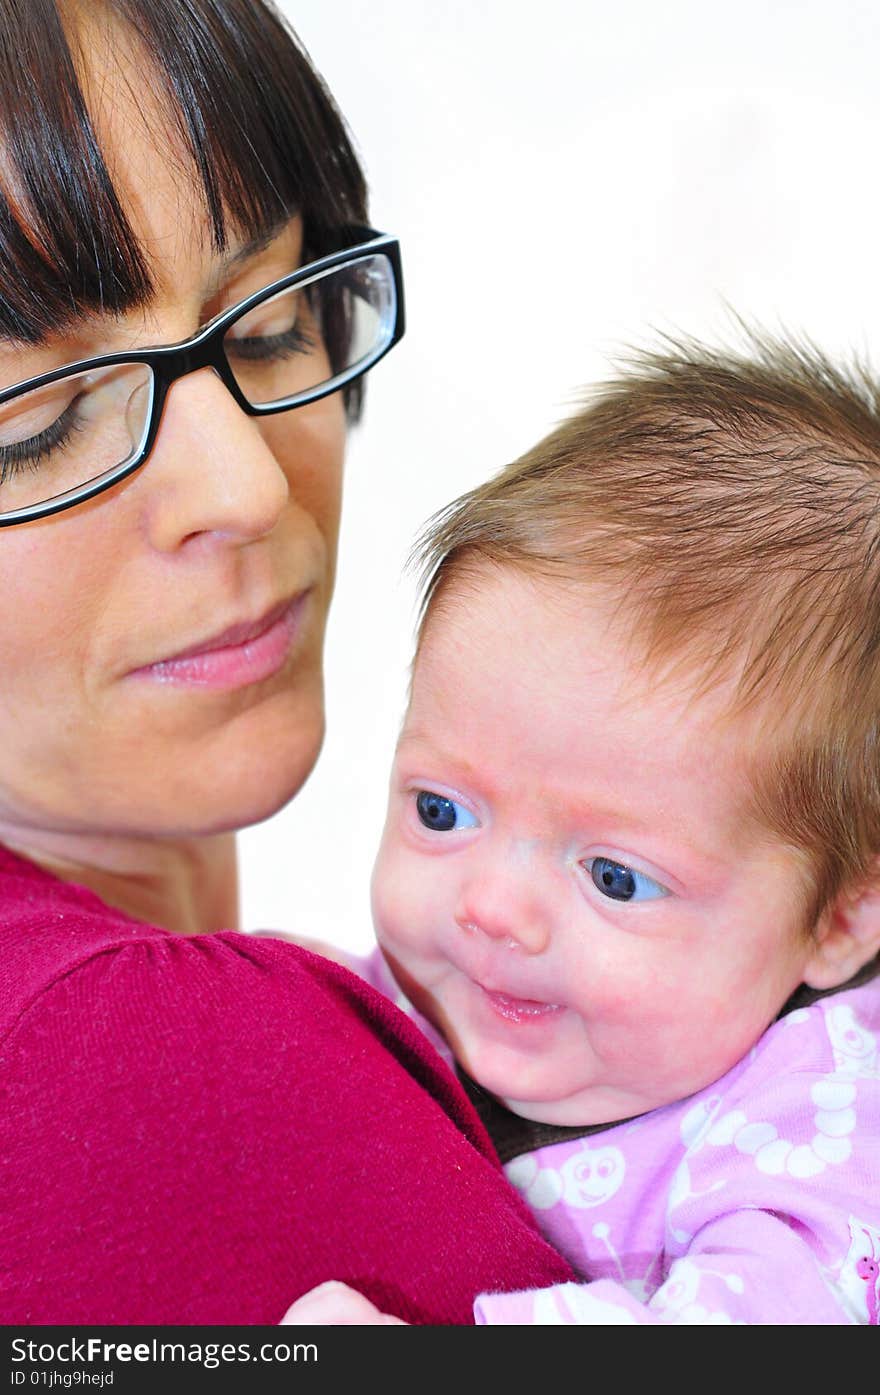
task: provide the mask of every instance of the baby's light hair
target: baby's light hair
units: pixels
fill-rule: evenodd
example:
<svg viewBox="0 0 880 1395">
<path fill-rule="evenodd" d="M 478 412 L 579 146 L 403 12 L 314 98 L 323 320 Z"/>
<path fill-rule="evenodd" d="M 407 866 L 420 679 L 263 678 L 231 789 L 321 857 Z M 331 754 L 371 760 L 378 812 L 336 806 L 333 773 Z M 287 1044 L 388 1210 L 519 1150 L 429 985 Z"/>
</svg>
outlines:
<svg viewBox="0 0 880 1395">
<path fill-rule="evenodd" d="M 725 679 L 733 692 L 729 710 L 757 712 L 762 734 L 750 768 L 753 813 L 770 832 L 805 853 L 811 881 L 804 916 L 810 929 L 840 891 L 876 880 L 880 860 L 880 383 L 860 359 L 837 365 L 807 341 L 749 331 L 744 350 L 714 349 L 693 341 L 668 341 L 661 350 L 634 355 L 551 434 L 489 481 L 453 502 L 432 519 L 414 550 L 423 580 L 420 632 L 448 589 L 488 563 L 546 577 L 606 584 L 629 622 L 645 664 L 692 675 L 700 692 Z"/>
</svg>

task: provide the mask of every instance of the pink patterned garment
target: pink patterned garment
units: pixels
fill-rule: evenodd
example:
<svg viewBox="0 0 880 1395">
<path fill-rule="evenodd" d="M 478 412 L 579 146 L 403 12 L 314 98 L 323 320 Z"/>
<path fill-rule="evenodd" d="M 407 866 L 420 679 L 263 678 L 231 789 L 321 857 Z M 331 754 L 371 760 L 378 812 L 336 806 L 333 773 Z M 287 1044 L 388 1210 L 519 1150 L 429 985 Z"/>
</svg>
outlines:
<svg viewBox="0 0 880 1395">
<path fill-rule="evenodd" d="M 831 995 L 774 1023 L 744 1060 L 711 1086 L 685 1100 L 582 1138 L 552 1144 L 514 1158 L 504 1169 L 530 1205 L 543 1232 L 585 1280 L 536 1291 L 482 1295 L 474 1305 L 477 1324 L 877 1324 L 880 1289 L 880 979 L 860 988 Z M 368 979 L 405 1007 L 449 1059 L 449 1049 L 403 999 L 377 951 L 360 967 Z"/>
</svg>

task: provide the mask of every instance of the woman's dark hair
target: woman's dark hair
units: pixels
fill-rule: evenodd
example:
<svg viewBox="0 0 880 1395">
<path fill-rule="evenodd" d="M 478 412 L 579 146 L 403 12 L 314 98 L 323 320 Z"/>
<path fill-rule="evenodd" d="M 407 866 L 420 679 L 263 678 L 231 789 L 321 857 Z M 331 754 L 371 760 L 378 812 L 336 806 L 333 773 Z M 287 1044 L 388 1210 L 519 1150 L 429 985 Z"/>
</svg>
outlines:
<svg viewBox="0 0 880 1395">
<path fill-rule="evenodd" d="M 108 19 L 130 25 L 151 60 L 143 80 L 161 83 L 202 187 L 216 247 L 225 249 L 231 224 L 246 237 L 258 236 L 296 213 L 303 215 L 306 259 L 345 245 L 343 228 L 367 222 L 365 180 L 341 116 L 298 41 L 269 0 L 90 0 L 87 9 L 58 0 L 0 0 L 0 131 L 4 160 L 0 172 L 0 336 L 35 344 L 89 312 L 121 313 L 148 302 L 152 291 L 150 270 L 112 183 L 89 114 L 76 69 L 77 14 L 88 14 L 83 34 L 108 34 Z M 356 416 L 359 400 L 356 390 L 348 399 L 349 414 Z"/>
</svg>

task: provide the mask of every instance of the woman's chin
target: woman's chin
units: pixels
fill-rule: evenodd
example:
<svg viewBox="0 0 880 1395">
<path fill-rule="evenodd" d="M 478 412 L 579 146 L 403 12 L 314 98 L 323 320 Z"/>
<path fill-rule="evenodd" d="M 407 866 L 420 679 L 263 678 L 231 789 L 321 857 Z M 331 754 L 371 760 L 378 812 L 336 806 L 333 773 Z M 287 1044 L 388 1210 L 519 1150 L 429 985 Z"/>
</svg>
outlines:
<svg viewBox="0 0 880 1395">
<path fill-rule="evenodd" d="M 299 723 L 272 740 L 266 732 L 243 751 L 231 753 L 227 763 L 211 761 L 212 776 L 191 783 L 185 798 L 191 812 L 205 832 L 233 831 L 264 821 L 279 812 L 297 795 L 314 770 L 324 739 L 323 709 L 308 726 Z"/>
<path fill-rule="evenodd" d="M 122 733 L 108 722 L 95 727 L 95 740 L 80 742 L 76 762 L 47 758 L 44 751 L 27 752 L 0 792 L 0 817 L 8 825 L 95 837 L 161 838 L 192 837 L 232 831 L 270 819 L 294 797 L 311 775 L 323 744 L 325 724 L 322 686 L 319 671 L 297 687 L 272 694 L 268 700 L 206 726 L 195 735 L 189 727 L 181 731 L 170 724 L 158 732 L 148 723 L 126 723 Z"/>
<path fill-rule="evenodd" d="M 181 760 L 163 759 L 157 750 L 154 776 L 139 791 L 136 779 L 129 782 L 125 809 L 108 810 L 110 825 L 128 825 L 130 833 L 164 836 L 196 836 L 235 831 L 262 822 L 280 811 L 295 797 L 313 771 L 323 743 L 325 725 L 322 702 L 297 704 L 294 712 L 265 711 L 260 721 L 240 722 L 202 742 L 198 749 L 181 752 Z"/>
</svg>

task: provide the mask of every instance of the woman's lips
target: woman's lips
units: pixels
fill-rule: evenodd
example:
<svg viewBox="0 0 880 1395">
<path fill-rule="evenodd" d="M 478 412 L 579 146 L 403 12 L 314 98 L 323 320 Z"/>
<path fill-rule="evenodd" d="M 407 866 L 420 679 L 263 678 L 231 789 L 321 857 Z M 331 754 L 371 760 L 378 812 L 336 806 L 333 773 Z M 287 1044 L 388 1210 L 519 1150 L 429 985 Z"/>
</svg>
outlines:
<svg viewBox="0 0 880 1395">
<path fill-rule="evenodd" d="M 170 685 L 223 689 L 237 688 L 269 678 L 282 667 L 301 628 L 309 592 L 303 592 L 281 608 L 276 608 L 268 614 L 262 627 L 256 626 L 239 627 L 239 632 L 248 637 L 230 643 L 225 635 L 212 648 L 212 642 L 135 670 L 131 676 Z"/>
</svg>

